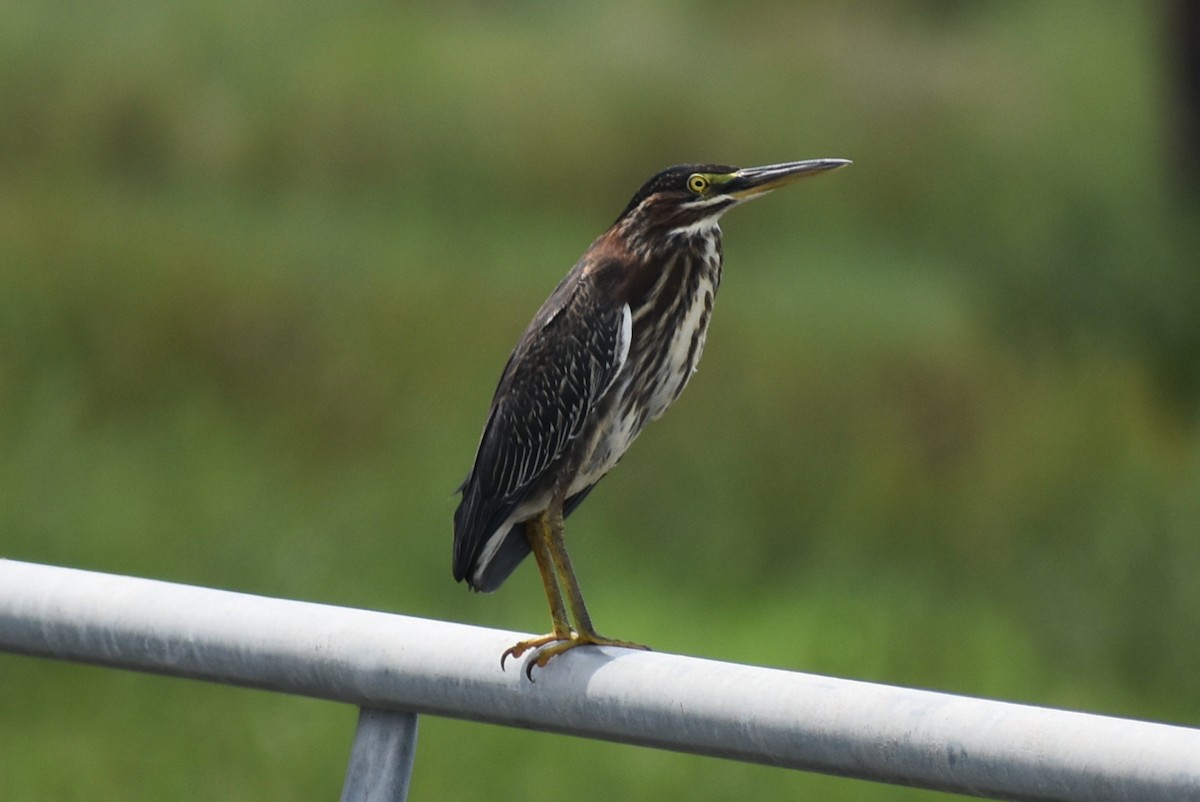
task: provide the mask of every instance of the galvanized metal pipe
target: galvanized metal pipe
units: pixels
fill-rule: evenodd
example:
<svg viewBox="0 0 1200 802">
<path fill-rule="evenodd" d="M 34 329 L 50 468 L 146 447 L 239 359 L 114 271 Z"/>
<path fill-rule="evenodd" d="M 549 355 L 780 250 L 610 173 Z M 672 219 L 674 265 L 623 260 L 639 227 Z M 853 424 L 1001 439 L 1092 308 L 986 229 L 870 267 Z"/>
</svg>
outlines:
<svg viewBox="0 0 1200 802">
<path fill-rule="evenodd" d="M 1154 802 L 1200 798 L 1200 730 L 999 702 L 658 653 L 602 648 L 579 649 L 555 660 L 530 683 L 516 666 L 502 672 L 497 656 L 522 634 L 429 620 L 12 561 L 0 560 L 0 650 L 266 689 L 350 703 L 368 708 L 447 716 L 1004 799 Z"/>
</svg>

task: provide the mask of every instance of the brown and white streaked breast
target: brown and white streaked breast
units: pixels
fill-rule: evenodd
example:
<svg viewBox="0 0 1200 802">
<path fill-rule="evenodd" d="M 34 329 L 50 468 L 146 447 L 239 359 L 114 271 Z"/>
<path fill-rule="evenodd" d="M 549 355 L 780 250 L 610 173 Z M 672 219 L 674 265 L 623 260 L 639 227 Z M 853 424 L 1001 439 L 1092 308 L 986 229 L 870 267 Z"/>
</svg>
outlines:
<svg viewBox="0 0 1200 802">
<path fill-rule="evenodd" d="M 603 404 L 605 422 L 591 432 L 583 449 L 580 474 L 572 485 L 595 482 L 616 464 L 647 423 L 661 416 L 679 396 L 696 369 L 702 354 L 716 294 L 721 278 L 722 250 L 720 229 L 714 220 L 708 224 L 678 231 L 680 242 L 668 262 L 647 286 L 633 288 L 627 299 L 631 310 L 632 335 L 625 364 Z"/>
</svg>

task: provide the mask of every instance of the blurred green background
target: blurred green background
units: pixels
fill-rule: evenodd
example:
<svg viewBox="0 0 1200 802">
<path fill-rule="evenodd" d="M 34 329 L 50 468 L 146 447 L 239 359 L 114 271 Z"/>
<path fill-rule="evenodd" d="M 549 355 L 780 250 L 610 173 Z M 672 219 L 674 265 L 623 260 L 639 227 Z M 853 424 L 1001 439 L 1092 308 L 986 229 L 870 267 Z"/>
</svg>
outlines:
<svg viewBox="0 0 1200 802">
<path fill-rule="evenodd" d="M 546 294 L 649 174 L 683 160 L 754 164 L 813 157 L 851 157 L 854 167 L 779 193 L 725 217 L 727 271 L 702 370 L 674 411 L 654 426 L 570 522 L 572 552 L 600 630 L 673 652 L 1185 724 L 1200 725 L 1200 430 L 1200 207 L 1184 141 L 1176 23 L 1165 4 L 905 2 L 853 8 L 841 3 L 498 4 L 101 2 L 10 4 L 0 27 L 0 555 L 23 559 L 537 632 L 548 625 L 544 597 L 528 564 L 495 596 L 472 595 L 450 578 L 452 491 L 468 469 L 495 381 L 512 344 Z M 337 797 L 356 717 L 348 706 L 0 655 L 0 797 L 9 800 L 285 800 Z M 412 787 L 414 799 L 630 800 L 761 798 L 901 801 L 944 796 L 867 783 L 426 717 Z"/>
</svg>

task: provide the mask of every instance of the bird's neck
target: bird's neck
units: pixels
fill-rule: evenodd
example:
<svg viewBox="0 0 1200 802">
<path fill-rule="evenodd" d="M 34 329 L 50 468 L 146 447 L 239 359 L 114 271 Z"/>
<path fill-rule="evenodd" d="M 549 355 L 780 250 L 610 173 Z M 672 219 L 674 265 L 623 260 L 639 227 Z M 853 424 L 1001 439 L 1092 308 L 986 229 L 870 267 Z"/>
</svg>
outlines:
<svg viewBox="0 0 1200 802">
<path fill-rule="evenodd" d="M 643 238 L 619 235 L 614 239 L 624 244 L 625 256 L 614 262 L 618 275 L 614 276 L 618 298 L 629 304 L 638 320 L 647 315 L 653 318 L 668 314 L 668 310 L 690 301 L 689 297 L 703 286 L 714 289 L 720 284 L 722 261 L 722 236 L 715 220 L 706 225 L 688 224 L 667 232 L 652 233 Z"/>
<path fill-rule="evenodd" d="M 625 243 L 627 248 L 639 259 L 664 261 L 670 251 L 695 249 L 698 245 L 702 250 L 714 239 L 719 245 L 721 238 L 718 213 L 699 219 L 689 219 L 682 216 L 670 217 L 650 223 L 633 219 L 622 221 L 609 232 L 615 235 L 616 240 Z"/>
</svg>

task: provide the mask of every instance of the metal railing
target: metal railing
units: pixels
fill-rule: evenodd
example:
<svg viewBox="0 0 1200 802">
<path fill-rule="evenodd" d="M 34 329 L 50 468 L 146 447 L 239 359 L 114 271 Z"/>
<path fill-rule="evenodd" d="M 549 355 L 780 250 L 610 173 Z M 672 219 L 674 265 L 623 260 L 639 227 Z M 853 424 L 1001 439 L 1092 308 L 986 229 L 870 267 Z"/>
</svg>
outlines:
<svg viewBox="0 0 1200 802">
<path fill-rule="evenodd" d="M 358 705 L 361 711 L 342 799 L 403 800 L 414 755 L 418 714 L 446 716 L 1001 799 L 1155 802 L 1200 799 L 1200 730 L 650 652 L 600 648 L 580 649 L 558 659 L 529 682 L 519 669 L 501 670 L 497 656 L 523 634 L 506 631 L 0 559 L 0 650 L 277 691 Z"/>
</svg>

